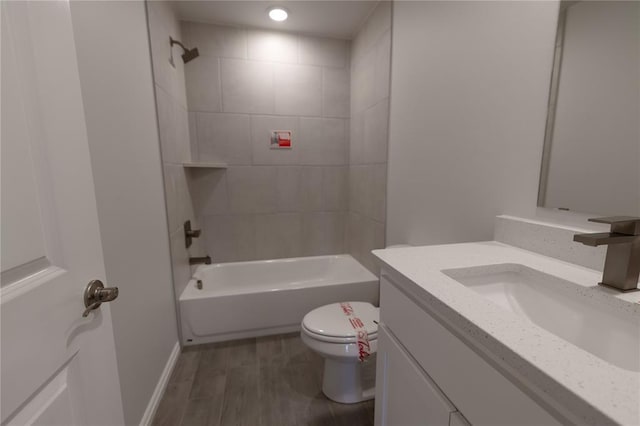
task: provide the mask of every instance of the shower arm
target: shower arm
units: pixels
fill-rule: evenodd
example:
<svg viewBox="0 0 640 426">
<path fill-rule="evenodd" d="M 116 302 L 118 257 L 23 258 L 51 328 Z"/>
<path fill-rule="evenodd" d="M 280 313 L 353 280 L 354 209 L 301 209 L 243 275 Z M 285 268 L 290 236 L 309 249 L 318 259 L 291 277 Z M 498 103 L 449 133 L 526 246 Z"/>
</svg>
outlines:
<svg viewBox="0 0 640 426">
<path fill-rule="evenodd" d="M 172 48 L 174 44 L 176 44 L 180 46 L 185 52 L 189 51 L 180 41 L 173 39 L 170 35 L 170 45 Z"/>
</svg>

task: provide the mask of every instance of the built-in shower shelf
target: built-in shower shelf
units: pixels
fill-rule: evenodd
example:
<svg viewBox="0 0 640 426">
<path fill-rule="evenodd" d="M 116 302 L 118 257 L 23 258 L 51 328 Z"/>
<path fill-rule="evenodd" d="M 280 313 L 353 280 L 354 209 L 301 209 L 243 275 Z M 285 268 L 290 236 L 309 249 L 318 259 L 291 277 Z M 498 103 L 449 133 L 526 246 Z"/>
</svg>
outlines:
<svg viewBox="0 0 640 426">
<path fill-rule="evenodd" d="M 224 169 L 228 168 L 226 163 L 218 162 L 184 162 L 182 167 L 189 169 L 203 168 L 214 169 Z"/>
</svg>

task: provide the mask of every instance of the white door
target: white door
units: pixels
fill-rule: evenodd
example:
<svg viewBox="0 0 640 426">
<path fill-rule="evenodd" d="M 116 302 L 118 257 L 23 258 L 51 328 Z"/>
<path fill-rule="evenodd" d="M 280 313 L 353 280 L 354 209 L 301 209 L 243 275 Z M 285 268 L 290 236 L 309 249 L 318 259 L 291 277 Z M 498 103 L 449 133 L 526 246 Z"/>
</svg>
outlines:
<svg viewBox="0 0 640 426">
<path fill-rule="evenodd" d="M 88 282 L 105 276 L 100 239 L 94 190 L 70 12 L 68 1 L 1 2 L 2 21 L 1 110 L 1 275 L 0 302 L 1 342 L 1 420 L 1 424 L 82 425 L 118 425 L 124 422 L 109 305 L 104 304 L 83 319 L 83 291 Z"/>
</svg>

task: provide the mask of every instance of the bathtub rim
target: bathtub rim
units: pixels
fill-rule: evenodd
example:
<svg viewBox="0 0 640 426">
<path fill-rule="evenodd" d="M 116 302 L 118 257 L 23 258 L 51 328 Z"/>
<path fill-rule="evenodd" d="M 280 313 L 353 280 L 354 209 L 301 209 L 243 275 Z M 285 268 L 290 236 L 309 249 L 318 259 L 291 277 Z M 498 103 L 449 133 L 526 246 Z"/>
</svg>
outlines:
<svg viewBox="0 0 640 426">
<path fill-rule="evenodd" d="M 325 258 L 335 258 L 346 259 L 354 262 L 362 270 L 358 272 L 358 279 L 355 281 L 353 279 L 345 280 L 320 281 L 316 284 L 307 282 L 303 282 L 298 285 L 276 288 L 265 287 L 260 291 L 267 292 L 277 292 L 314 287 L 328 287 L 356 282 L 359 283 L 373 281 L 378 281 L 380 278 L 369 270 L 350 254 L 346 253 L 344 254 L 338 254 L 275 259 L 231 262 L 225 262 L 206 265 L 198 265 L 177 301 L 177 302 L 195 300 L 210 297 L 221 297 L 256 293 L 255 288 L 249 288 L 244 291 L 237 291 L 242 289 L 240 288 L 227 291 L 216 289 L 204 289 L 200 290 L 196 288 L 197 274 L 202 269 L 211 269 L 228 266 L 232 266 L 281 263 L 293 263 L 300 260 L 307 260 Z"/>
<path fill-rule="evenodd" d="M 252 264 L 273 263 L 290 263 L 297 261 L 309 259 L 330 258 L 349 258 L 354 261 L 366 271 L 375 277 L 376 276 L 349 253 L 343 253 L 341 254 L 318 255 L 312 256 L 302 256 L 286 258 L 269 259 L 244 261 L 224 262 L 213 263 L 208 265 L 204 264 L 201 264 L 196 267 L 195 272 L 191 275 L 195 275 L 199 269 L 227 266 L 232 266 Z"/>
</svg>

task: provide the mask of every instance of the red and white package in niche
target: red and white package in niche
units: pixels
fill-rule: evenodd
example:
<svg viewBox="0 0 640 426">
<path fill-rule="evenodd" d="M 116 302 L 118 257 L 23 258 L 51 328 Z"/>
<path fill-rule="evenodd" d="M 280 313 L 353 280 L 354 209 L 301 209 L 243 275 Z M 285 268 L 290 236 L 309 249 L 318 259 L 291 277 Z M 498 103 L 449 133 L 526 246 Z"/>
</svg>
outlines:
<svg viewBox="0 0 640 426">
<path fill-rule="evenodd" d="M 287 130 L 288 131 L 280 130 L 275 130 L 271 132 L 270 145 L 271 149 L 292 149 L 292 132 Z"/>
<path fill-rule="evenodd" d="M 359 355 L 358 357 L 360 362 L 364 361 L 371 355 L 371 349 L 367 331 L 364 324 L 360 318 L 356 316 L 353 308 L 350 303 L 346 302 L 339 304 L 343 312 L 347 317 L 349 322 L 356 332 L 356 339 L 358 347 Z"/>
</svg>

